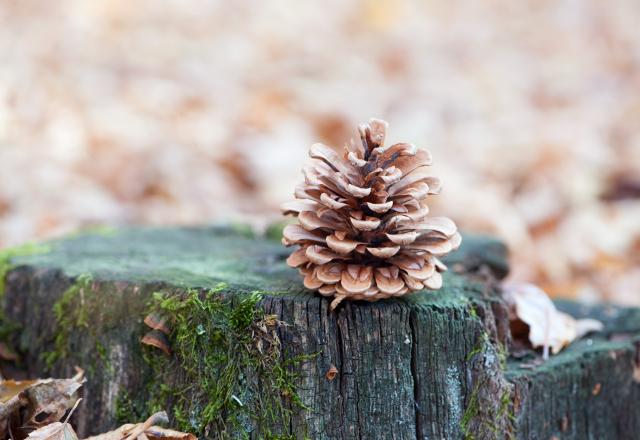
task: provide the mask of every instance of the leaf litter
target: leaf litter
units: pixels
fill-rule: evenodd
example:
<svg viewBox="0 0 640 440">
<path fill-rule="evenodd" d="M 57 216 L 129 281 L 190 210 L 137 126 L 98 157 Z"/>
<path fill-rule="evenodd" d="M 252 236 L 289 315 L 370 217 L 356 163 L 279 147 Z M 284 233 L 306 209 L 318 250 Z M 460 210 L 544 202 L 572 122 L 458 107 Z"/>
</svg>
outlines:
<svg viewBox="0 0 640 440">
<path fill-rule="evenodd" d="M 83 369 L 76 367 L 76 375 L 68 379 L 55 379 L 51 378 L 19 381 L 13 380 L 0 380 L 0 438 L 15 440 L 80 440 L 69 421 L 71 415 L 82 399 L 78 397 L 78 393 L 85 381 Z M 168 416 L 163 410 L 152 415 L 143 423 L 125 424 L 114 430 L 87 438 L 93 440 L 197 440 L 193 434 L 166 429 L 159 426 L 168 423 Z"/>
</svg>

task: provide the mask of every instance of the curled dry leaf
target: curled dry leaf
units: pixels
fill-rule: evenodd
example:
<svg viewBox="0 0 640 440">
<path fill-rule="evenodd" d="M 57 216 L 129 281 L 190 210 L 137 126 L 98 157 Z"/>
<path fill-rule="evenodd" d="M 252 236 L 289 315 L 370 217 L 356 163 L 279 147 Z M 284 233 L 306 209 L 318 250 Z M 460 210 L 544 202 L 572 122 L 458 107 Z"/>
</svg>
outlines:
<svg viewBox="0 0 640 440">
<path fill-rule="evenodd" d="M 156 313 L 151 313 L 145 317 L 144 322 L 147 326 L 154 330 L 158 330 L 166 335 L 170 335 L 171 330 L 167 323 L 168 319 L 166 317 Z"/>
<path fill-rule="evenodd" d="M 145 317 L 144 322 L 147 326 L 153 329 L 146 334 L 141 338 L 141 343 L 155 347 L 161 350 L 167 355 L 171 355 L 171 351 L 169 341 L 167 337 L 170 335 L 171 331 L 166 317 L 155 313 L 151 313 Z"/>
<path fill-rule="evenodd" d="M 151 440 L 198 440 L 194 434 L 188 433 L 167 429 L 161 428 L 156 426 L 152 426 L 145 431 L 146 436 Z"/>
<path fill-rule="evenodd" d="M 154 425 L 163 424 L 168 423 L 168 417 L 165 411 L 161 411 L 154 414 L 143 423 L 133 424 L 126 424 L 121 426 L 115 430 L 105 433 L 90 437 L 84 440 L 132 440 L 136 439 L 141 440 L 197 440 L 194 434 L 165 429 Z"/>
<path fill-rule="evenodd" d="M 160 411 L 150 416 L 144 423 L 135 425 L 135 426 L 128 430 L 122 431 L 127 435 L 125 440 L 133 440 L 137 438 L 142 434 L 149 428 L 155 424 L 160 423 L 164 424 L 168 423 L 168 414 L 164 411 Z"/>
<path fill-rule="evenodd" d="M 162 331 L 154 329 L 144 335 L 141 341 L 142 344 L 149 345 L 157 348 L 163 351 L 166 355 L 171 355 L 171 351 L 169 342 L 166 336 Z"/>
<path fill-rule="evenodd" d="M 516 339 L 523 330 L 528 330 L 526 336 L 533 347 L 544 347 L 544 358 L 548 357 L 548 349 L 550 348 L 555 355 L 573 341 L 590 332 L 602 330 L 603 324 L 597 320 L 589 319 L 582 319 L 578 320 L 565 313 L 558 311 L 548 295 L 541 289 L 533 284 L 521 283 L 504 283 L 503 288 L 504 295 L 510 306 L 510 316 L 512 332 Z"/>
</svg>

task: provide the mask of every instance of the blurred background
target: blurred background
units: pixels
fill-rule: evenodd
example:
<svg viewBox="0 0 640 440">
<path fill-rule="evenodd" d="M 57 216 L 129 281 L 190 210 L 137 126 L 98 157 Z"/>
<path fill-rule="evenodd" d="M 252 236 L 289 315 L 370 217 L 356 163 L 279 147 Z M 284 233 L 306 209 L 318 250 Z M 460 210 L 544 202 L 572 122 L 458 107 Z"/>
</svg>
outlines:
<svg viewBox="0 0 640 440">
<path fill-rule="evenodd" d="M 633 0 L 489 0 L 481 2 L 461 0 L 257 1 L 162 1 L 87 0 L 44 1 L 22 0 L 0 2 L 0 247 L 58 235 L 91 225 L 154 224 L 197 224 L 228 221 L 247 221 L 259 229 L 280 218 L 278 204 L 291 198 L 310 144 L 316 141 L 339 145 L 356 135 L 355 126 L 373 116 L 390 121 L 389 141 L 408 141 L 429 149 L 434 157 L 433 173 L 443 179 L 444 192 L 432 202 L 433 212 L 453 218 L 463 230 L 494 233 L 508 242 L 513 254 L 513 279 L 536 282 L 554 295 L 640 305 L 640 2 Z"/>
</svg>

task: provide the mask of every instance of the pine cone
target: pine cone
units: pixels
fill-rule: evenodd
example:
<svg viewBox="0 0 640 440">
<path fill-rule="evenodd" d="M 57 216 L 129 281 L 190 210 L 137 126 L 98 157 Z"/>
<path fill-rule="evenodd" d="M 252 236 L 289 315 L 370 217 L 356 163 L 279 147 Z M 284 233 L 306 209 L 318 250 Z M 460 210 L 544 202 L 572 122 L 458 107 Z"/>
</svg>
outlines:
<svg viewBox="0 0 640 440">
<path fill-rule="evenodd" d="M 432 290 L 439 289 L 442 284 L 441 272 L 447 267 L 437 258 L 457 248 L 462 240 L 455 224 L 446 217 L 427 217 L 429 210 L 424 201 L 428 195 L 437 194 L 441 187 L 439 179 L 426 175 L 426 167 L 431 164 L 430 154 L 425 150 L 417 150 L 412 144 L 400 143 L 384 148 L 387 122 L 371 118 L 369 124 L 358 126 L 362 145 L 345 146 L 342 154 L 336 149 L 320 144 L 314 144 L 310 149 L 311 164 L 302 169 L 306 180 L 295 189 L 296 200 L 282 205 L 283 213 L 298 216 L 299 224 L 287 226 L 283 232 L 283 245 L 300 247 L 287 258 L 288 265 L 299 269 L 306 287 L 317 291 L 322 295 L 335 297 L 331 305 L 332 310 L 344 299 L 373 301 L 427 288 Z"/>
</svg>

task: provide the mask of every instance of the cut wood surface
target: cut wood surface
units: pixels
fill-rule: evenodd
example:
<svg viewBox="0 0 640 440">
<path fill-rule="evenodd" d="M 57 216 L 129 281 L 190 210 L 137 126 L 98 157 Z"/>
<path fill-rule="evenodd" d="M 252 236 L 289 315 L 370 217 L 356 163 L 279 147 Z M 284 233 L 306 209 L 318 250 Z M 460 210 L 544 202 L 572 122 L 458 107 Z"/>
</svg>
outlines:
<svg viewBox="0 0 640 440">
<path fill-rule="evenodd" d="M 22 326 L 14 341 L 33 377 L 49 374 L 69 375 L 77 364 L 86 370 L 85 396 L 76 414 L 79 436 L 112 430 L 121 417 L 141 417 L 155 405 L 164 405 L 171 416 L 199 429 L 203 408 L 217 408 L 215 429 L 202 429 L 201 435 L 210 438 L 423 439 L 464 438 L 580 439 L 635 438 L 640 429 L 640 311 L 603 306 L 587 309 L 569 302 L 559 306 L 577 316 L 595 316 L 606 324 L 605 332 L 578 342 L 542 365 L 534 352 L 519 353 L 519 359 L 506 358 L 510 341 L 506 306 L 498 295 L 497 281 L 508 272 L 507 253 L 502 243 L 487 237 L 465 236 L 462 248 L 445 259 L 450 268 L 441 291 L 418 293 L 401 298 L 375 302 L 343 302 L 335 312 L 329 312 L 329 300 L 305 290 L 296 271 L 284 264 L 289 251 L 276 241 L 252 237 L 237 228 L 140 228 L 79 235 L 41 245 L 36 253 L 9 258 L 3 299 L 5 315 Z M 184 360 L 183 340 L 174 334 L 167 336 L 173 350 L 170 357 L 139 342 L 149 329 L 142 320 L 161 298 L 182 297 L 195 289 L 202 301 L 226 300 L 231 312 L 219 316 L 234 316 L 233 309 L 244 305 L 243 298 L 254 295 L 263 320 L 245 325 L 256 345 L 239 336 L 237 350 L 264 357 L 266 362 L 247 363 L 235 371 L 224 394 L 202 398 L 206 379 L 215 376 L 224 365 L 206 363 L 217 347 L 197 345 L 196 369 L 203 382 L 185 383 L 190 371 L 177 363 Z M 180 406 L 177 389 L 194 397 L 191 406 Z M 207 322 L 193 322 L 196 338 L 207 332 Z M 252 408 L 261 408 L 261 414 L 251 414 Z M 175 327 L 181 322 L 168 317 Z"/>
</svg>

